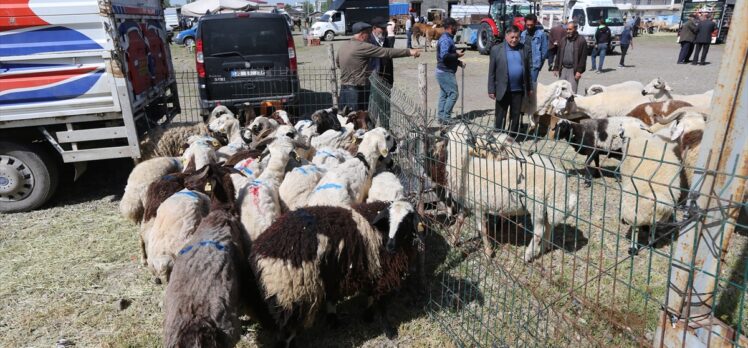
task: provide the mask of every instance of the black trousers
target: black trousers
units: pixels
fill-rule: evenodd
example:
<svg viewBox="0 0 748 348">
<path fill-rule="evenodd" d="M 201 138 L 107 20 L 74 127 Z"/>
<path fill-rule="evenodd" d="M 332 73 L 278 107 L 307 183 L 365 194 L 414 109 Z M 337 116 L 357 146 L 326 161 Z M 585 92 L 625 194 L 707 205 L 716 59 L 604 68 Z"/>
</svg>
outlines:
<svg viewBox="0 0 748 348">
<path fill-rule="evenodd" d="M 514 92 L 508 91 L 500 98 L 497 96 L 495 103 L 495 128 L 498 130 L 508 130 L 512 132 L 519 132 L 520 120 L 520 114 L 523 97 L 524 92 Z M 510 120 L 509 129 L 505 128 L 506 124 L 507 111 L 509 112 Z"/>
<path fill-rule="evenodd" d="M 687 63 L 693 50 L 693 44 L 694 43 L 690 42 L 681 41 L 680 44 L 681 46 L 677 62 L 680 63 Z"/>
<path fill-rule="evenodd" d="M 711 43 L 696 43 L 695 46 L 695 51 L 693 56 L 692 61 L 695 65 L 699 60 L 699 54 L 701 50 L 701 54 L 700 63 L 705 63 L 705 60 L 709 50 L 710 44 Z"/>
<path fill-rule="evenodd" d="M 625 66 L 625 57 L 627 53 L 629 46 L 629 44 L 622 44 L 620 45 L 621 51 L 621 55 L 619 63 L 620 66 Z"/>
</svg>

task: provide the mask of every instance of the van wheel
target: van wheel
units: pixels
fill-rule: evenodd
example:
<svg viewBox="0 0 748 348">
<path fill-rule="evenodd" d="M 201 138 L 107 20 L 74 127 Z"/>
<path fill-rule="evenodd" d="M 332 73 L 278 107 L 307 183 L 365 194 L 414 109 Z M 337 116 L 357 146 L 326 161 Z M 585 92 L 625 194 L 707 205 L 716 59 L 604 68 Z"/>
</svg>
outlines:
<svg viewBox="0 0 748 348">
<path fill-rule="evenodd" d="M 195 40 L 191 37 L 189 37 L 184 39 L 184 45 L 187 47 L 191 47 L 195 45 Z"/>
<path fill-rule="evenodd" d="M 333 31 L 327 31 L 324 36 L 324 40 L 327 41 L 333 41 L 335 35 Z"/>
<path fill-rule="evenodd" d="M 53 195 L 58 185 L 59 175 L 59 162 L 44 147 L 6 142 L 0 142 L 0 212 L 5 213 L 21 212 L 36 209 L 49 200 Z"/>
</svg>

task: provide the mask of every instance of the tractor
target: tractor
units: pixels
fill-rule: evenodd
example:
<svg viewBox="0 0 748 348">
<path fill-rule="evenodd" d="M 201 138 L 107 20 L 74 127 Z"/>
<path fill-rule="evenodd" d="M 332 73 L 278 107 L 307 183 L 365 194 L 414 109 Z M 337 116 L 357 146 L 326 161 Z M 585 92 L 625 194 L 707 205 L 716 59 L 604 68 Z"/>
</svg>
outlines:
<svg viewBox="0 0 748 348">
<path fill-rule="evenodd" d="M 478 35 L 477 46 L 480 53 L 484 55 L 488 55 L 493 45 L 503 41 L 504 32 L 508 26 L 515 25 L 524 31 L 524 16 L 535 12 L 535 7 L 532 3 L 526 2 L 513 2 L 505 0 L 495 0 L 490 2 L 488 17 L 482 19 Z"/>
</svg>

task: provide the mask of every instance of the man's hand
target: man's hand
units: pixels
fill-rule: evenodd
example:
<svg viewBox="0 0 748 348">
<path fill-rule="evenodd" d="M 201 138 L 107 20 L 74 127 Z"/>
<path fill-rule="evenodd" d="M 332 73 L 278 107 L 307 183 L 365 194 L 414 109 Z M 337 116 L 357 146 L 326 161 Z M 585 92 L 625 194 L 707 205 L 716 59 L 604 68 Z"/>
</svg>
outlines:
<svg viewBox="0 0 748 348">
<path fill-rule="evenodd" d="M 559 77 L 559 71 L 555 71 L 554 69 L 553 73 L 554 77 Z"/>
<path fill-rule="evenodd" d="M 418 49 L 410 49 L 410 55 L 416 58 L 420 56 L 420 50 Z"/>
<path fill-rule="evenodd" d="M 458 66 L 462 67 L 464 69 L 466 66 L 466 64 L 462 61 L 458 61 Z"/>
<path fill-rule="evenodd" d="M 464 52 L 456 52 L 456 53 L 458 57 L 459 58 L 463 57 L 465 54 Z"/>
<path fill-rule="evenodd" d="M 579 80 L 581 78 L 582 74 L 583 73 L 577 72 L 575 74 L 575 80 Z"/>
<path fill-rule="evenodd" d="M 495 100 L 495 94 L 493 93 L 489 93 L 488 95 L 490 99 Z"/>
</svg>

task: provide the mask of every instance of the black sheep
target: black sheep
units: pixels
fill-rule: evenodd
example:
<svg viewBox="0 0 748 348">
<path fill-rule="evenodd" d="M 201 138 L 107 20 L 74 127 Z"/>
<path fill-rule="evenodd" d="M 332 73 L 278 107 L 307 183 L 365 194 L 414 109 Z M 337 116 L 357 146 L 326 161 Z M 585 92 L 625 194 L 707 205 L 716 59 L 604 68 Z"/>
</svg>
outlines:
<svg viewBox="0 0 748 348">
<path fill-rule="evenodd" d="M 602 175 L 600 167 L 600 155 L 621 159 L 622 141 L 613 142 L 612 138 L 618 129 L 610 130 L 611 123 L 609 119 L 586 119 L 576 123 L 566 120 L 560 120 L 553 129 L 558 139 L 567 141 L 573 147 L 577 153 L 588 156 L 585 162 L 585 185 L 590 186 L 592 177 L 598 177 Z M 590 164 L 594 161 L 595 165 L 595 175 L 592 174 Z"/>
<path fill-rule="evenodd" d="M 349 296 L 362 292 L 379 301 L 399 287 L 400 282 L 407 271 L 409 260 L 415 252 L 413 240 L 416 233 L 416 218 L 412 206 L 403 202 L 389 203 L 376 202 L 357 205 L 352 209 L 340 207 L 317 206 L 298 209 L 283 215 L 254 242 L 249 262 L 263 291 L 263 296 L 275 322 L 279 343 L 291 346 L 299 329 L 311 326 L 323 303 L 335 303 Z M 380 301 L 378 306 L 387 337 L 395 337 L 397 330 L 387 320 L 384 301 Z"/>
</svg>

